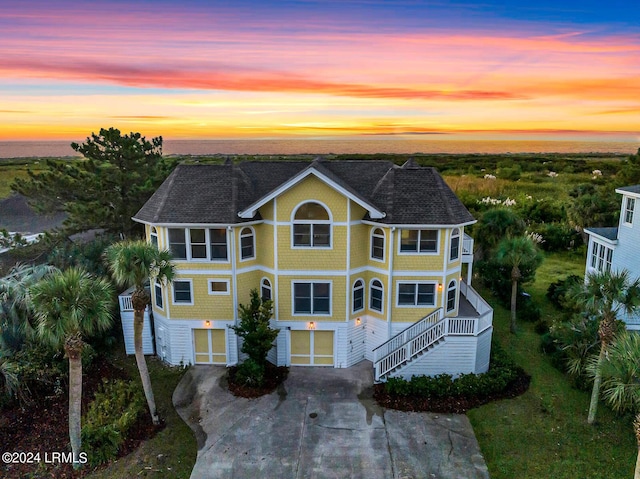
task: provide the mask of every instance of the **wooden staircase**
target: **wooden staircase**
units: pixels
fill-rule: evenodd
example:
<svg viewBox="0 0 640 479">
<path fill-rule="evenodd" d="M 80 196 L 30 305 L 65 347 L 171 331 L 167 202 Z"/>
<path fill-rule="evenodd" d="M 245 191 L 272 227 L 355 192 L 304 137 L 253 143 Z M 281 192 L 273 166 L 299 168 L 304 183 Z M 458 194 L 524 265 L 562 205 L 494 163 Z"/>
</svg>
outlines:
<svg viewBox="0 0 640 479">
<path fill-rule="evenodd" d="M 418 358 L 445 340 L 448 332 L 449 318 L 444 317 L 442 308 L 439 308 L 391 338 L 373 350 L 374 358 L 374 372 L 376 381 L 384 381 L 389 375 Z"/>
</svg>

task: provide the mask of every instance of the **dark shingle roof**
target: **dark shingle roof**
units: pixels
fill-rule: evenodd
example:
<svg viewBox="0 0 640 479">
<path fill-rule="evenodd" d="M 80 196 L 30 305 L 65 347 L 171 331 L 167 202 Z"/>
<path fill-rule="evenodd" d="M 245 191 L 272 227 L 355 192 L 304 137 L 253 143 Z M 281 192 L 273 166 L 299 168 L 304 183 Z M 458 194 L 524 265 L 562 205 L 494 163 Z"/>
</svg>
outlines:
<svg viewBox="0 0 640 479">
<path fill-rule="evenodd" d="M 618 227 L 596 227 L 592 228 L 587 228 L 587 233 L 591 233 L 613 241 L 617 240 L 618 231 Z"/>
<path fill-rule="evenodd" d="M 361 201 L 385 213 L 385 218 L 374 221 L 390 224 L 452 225 L 474 221 L 473 217 L 447 185 L 434 168 L 420 167 L 411 162 L 399 167 L 388 161 L 315 161 L 311 163 L 282 161 L 276 162 L 259 161 L 220 165 L 179 165 L 136 215 L 135 219 L 151 223 L 217 223 L 230 224 L 242 221 L 238 216 L 238 212 L 258 202 L 304 170 L 312 168 L 332 181 Z"/>
</svg>

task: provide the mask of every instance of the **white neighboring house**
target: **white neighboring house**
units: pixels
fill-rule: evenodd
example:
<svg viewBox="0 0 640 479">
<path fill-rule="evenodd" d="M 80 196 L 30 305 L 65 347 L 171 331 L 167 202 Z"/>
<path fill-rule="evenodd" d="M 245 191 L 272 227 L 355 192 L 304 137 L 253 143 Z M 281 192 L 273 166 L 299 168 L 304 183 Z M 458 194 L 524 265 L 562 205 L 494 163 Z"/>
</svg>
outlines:
<svg viewBox="0 0 640 479">
<path fill-rule="evenodd" d="M 617 227 L 593 228 L 584 229 L 589 236 L 586 264 L 586 273 L 611 270 L 616 271 L 627 269 L 634 278 L 640 277 L 640 184 L 616 189 L 616 193 L 621 194 L 622 199 L 619 223 Z M 620 317 L 625 321 L 629 330 L 640 331 L 640 315 Z"/>
</svg>

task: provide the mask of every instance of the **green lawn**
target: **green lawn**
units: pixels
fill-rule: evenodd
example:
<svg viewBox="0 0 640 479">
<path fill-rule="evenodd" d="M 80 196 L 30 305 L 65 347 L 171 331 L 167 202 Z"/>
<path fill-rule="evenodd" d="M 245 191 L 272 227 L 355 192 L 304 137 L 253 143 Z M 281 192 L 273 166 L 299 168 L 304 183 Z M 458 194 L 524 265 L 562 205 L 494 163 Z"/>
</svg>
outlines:
<svg viewBox="0 0 640 479">
<path fill-rule="evenodd" d="M 531 387 L 525 394 L 515 399 L 491 403 L 468 413 L 484 456 L 487 462 L 492 479 L 531 478 L 576 479 L 633 478 L 637 447 L 629 418 L 618 418 L 602 404 L 598 411 L 598 424 L 590 427 L 586 421 L 590 393 L 572 389 L 564 375 L 551 365 L 550 360 L 540 352 L 540 337 L 533 330 L 533 324 L 520 323 L 518 335 L 509 334 L 509 312 L 490 300 L 494 308 L 494 337 L 532 377 Z M 542 307 L 544 320 L 550 321 L 558 314 L 544 296 L 549 283 L 569 274 L 584 274 L 584 254 L 553 254 L 547 256 L 537 275 L 537 281 L 526 288 Z"/>
<path fill-rule="evenodd" d="M 109 464 L 108 468 L 97 471 L 87 476 L 90 479 L 154 478 L 189 478 L 194 465 L 197 451 L 197 446 L 194 434 L 178 415 L 173 407 L 172 396 L 174 390 L 184 373 L 182 368 L 165 366 L 159 359 L 147 357 L 147 362 L 151 376 L 156 403 L 160 417 L 166 421 L 166 427 L 154 437 L 140 445 L 135 451 L 113 463 Z M 125 359 L 117 360 L 118 364 L 126 368 L 131 377 L 140 377 L 134 359 L 131 355 Z"/>
</svg>

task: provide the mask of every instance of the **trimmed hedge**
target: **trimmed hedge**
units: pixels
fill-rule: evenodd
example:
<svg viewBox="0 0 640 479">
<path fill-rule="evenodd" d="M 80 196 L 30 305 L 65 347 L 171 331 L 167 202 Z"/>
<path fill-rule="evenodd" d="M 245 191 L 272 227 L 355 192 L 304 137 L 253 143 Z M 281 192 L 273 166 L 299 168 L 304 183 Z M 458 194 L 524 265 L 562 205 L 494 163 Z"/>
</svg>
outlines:
<svg viewBox="0 0 640 479">
<path fill-rule="evenodd" d="M 390 378 L 384 385 L 385 392 L 391 396 L 416 397 L 431 399 L 453 398 L 476 399 L 487 398 L 502 394 L 519 379 L 526 375 L 525 371 L 514 363 L 508 356 L 497 344 L 493 344 L 492 355 L 488 372 L 481 374 L 463 374 L 454 380 L 451 375 L 443 374 L 431 377 L 427 376 L 414 376 L 408 381 L 401 378 Z"/>
</svg>

